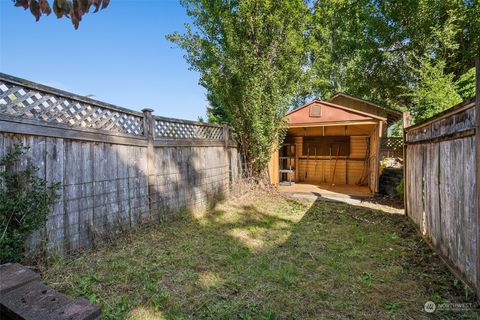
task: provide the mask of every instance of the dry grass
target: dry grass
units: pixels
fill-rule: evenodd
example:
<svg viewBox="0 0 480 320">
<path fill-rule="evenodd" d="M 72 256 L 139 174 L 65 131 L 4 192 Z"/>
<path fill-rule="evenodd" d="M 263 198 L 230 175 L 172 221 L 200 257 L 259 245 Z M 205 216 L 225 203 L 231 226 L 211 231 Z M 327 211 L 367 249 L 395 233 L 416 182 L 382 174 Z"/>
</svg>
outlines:
<svg viewBox="0 0 480 320">
<path fill-rule="evenodd" d="M 72 296 L 82 296 L 101 304 L 104 318 L 155 319 L 189 319 L 193 318 L 224 319 L 307 319 L 330 318 L 381 319 L 428 318 L 422 309 L 427 300 L 438 302 L 474 302 L 474 297 L 445 268 L 416 233 L 406 217 L 339 203 L 292 199 L 273 193 L 257 193 L 220 205 L 208 214 L 191 214 L 178 221 L 141 230 L 111 244 L 66 260 L 58 260 L 43 274 L 46 283 Z M 435 316 L 474 318 L 474 313 L 436 313 Z"/>
</svg>

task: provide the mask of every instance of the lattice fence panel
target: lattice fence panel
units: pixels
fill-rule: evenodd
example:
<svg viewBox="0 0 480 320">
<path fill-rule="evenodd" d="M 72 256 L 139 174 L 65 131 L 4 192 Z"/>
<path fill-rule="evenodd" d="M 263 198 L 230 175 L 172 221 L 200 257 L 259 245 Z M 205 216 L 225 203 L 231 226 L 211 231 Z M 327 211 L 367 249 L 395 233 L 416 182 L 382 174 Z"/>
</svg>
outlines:
<svg viewBox="0 0 480 320">
<path fill-rule="evenodd" d="M 399 137 L 383 137 L 385 138 L 381 138 L 381 149 L 384 150 L 392 150 L 403 149 L 403 138 Z"/>
<path fill-rule="evenodd" d="M 155 119 L 155 138 L 185 139 L 198 139 L 221 140 L 223 139 L 223 128 L 219 126 L 210 126 L 204 125 L 185 122 L 174 122 L 169 120 L 159 119 Z"/>
<path fill-rule="evenodd" d="M 380 159 L 389 158 L 403 158 L 403 138 L 399 137 L 383 137 L 382 139 L 381 137 L 380 152 Z"/>
<path fill-rule="evenodd" d="M 39 120 L 51 123 L 67 125 L 71 127 L 95 129 L 112 132 L 140 136 L 144 136 L 144 130 L 143 117 L 127 113 L 111 108 L 107 108 L 97 105 L 86 103 L 73 98 L 68 98 L 49 92 L 36 90 L 8 82 L 0 79 L 0 114 L 4 114 L 29 119 Z"/>
</svg>

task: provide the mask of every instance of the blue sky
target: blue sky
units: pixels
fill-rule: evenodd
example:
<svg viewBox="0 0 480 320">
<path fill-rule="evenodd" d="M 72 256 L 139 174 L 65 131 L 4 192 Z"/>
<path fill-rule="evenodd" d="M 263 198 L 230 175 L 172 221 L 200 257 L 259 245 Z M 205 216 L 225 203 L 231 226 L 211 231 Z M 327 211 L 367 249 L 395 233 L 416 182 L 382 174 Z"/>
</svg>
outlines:
<svg viewBox="0 0 480 320">
<path fill-rule="evenodd" d="M 190 21 L 178 0 L 111 0 L 109 7 L 96 13 L 84 15 L 78 30 L 74 29 L 69 19 L 57 19 L 53 13 L 49 16 L 42 16 L 38 23 L 29 11 L 14 7 L 11 0 L 0 0 L 0 71 L 12 75 L 82 95 L 93 94 L 95 99 L 136 110 L 149 107 L 154 109 L 156 115 L 196 120 L 200 116 L 204 116 L 206 107 L 205 90 L 198 85 L 198 73 L 188 70 L 189 66 L 185 61 L 181 50 L 165 39 L 166 34 L 184 30 L 184 23 Z"/>
</svg>

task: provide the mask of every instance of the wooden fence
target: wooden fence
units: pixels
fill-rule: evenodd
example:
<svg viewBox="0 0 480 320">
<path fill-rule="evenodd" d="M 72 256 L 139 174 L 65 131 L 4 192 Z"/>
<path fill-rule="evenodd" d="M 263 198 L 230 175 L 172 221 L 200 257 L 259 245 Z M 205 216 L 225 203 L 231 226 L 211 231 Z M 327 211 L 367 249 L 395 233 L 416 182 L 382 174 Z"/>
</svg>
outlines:
<svg viewBox="0 0 480 320">
<path fill-rule="evenodd" d="M 458 105 L 422 123 L 406 128 L 404 132 L 405 140 L 405 158 L 404 165 L 405 187 L 405 205 L 406 213 L 417 225 L 424 236 L 453 272 L 480 294 L 480 263 L 479 192 L 478 177 L 480 158 L 478 153 L 480 140 L 479 129 L 480 107 L 472 100 Z"/>
<path fill-rule="evenodd" d="M 228 127 L 154 116 L 149 108 L 137 112 L 24 80 L 0 73 L 0 158 L 11 150 L 17 142 L 30 147 L 18 169 L 30 162 L 38 167 L 40 176 L 50 182 L 60 182 L 59 198 L 54 204 L 45 227 L 31 238 L 28 244 L 32 252 L 38 253 L 54 249 L 65 253 L 92 246 L 99 239 L 113 236 L 139 224 L 163 221 L 185 210 L 201 209 L 211 205 L 226 195 L 239 176 L 240 168 L 237 145 L 230 137 Z"/>
</svg>

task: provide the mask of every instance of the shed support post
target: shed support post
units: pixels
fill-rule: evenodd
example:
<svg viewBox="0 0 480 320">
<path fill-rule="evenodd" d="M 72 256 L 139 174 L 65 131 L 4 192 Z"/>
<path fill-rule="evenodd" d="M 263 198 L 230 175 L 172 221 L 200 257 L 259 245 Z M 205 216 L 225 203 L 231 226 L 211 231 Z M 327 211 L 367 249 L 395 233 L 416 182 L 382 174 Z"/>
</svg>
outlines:
<svg viewBox="0 0 480 320">
<path fill-rule="evenodd" d="M 375 155 L 373 159 L 375 161 L 374 164 L 373 169 L 374 167 L 373 178 L 374 182 L 373 187 L 373 192 L 378 194 L 379 188 L 380 166 L 380 145 L 382 136 L 383 126 L 383 122 L 379 121 L 374 132 L 376 145 L 374 146 L 375 150 Z"/>
<path fill-rule="evenodd" d="M 148 198 L 149 211 L 150 219 L 153 221 L 157 212 L 156 182 L 156 171 L 154 163 L 154 148 L 153 144 L 154 136 L 154 120 L 152 115 L 153 109 L 146 108 L 142 110 L 144 117 L 144 133 L 147 140 L 147 176 Z M 158 220 L 162 219 L 159 215 Z"/>
</svg>

